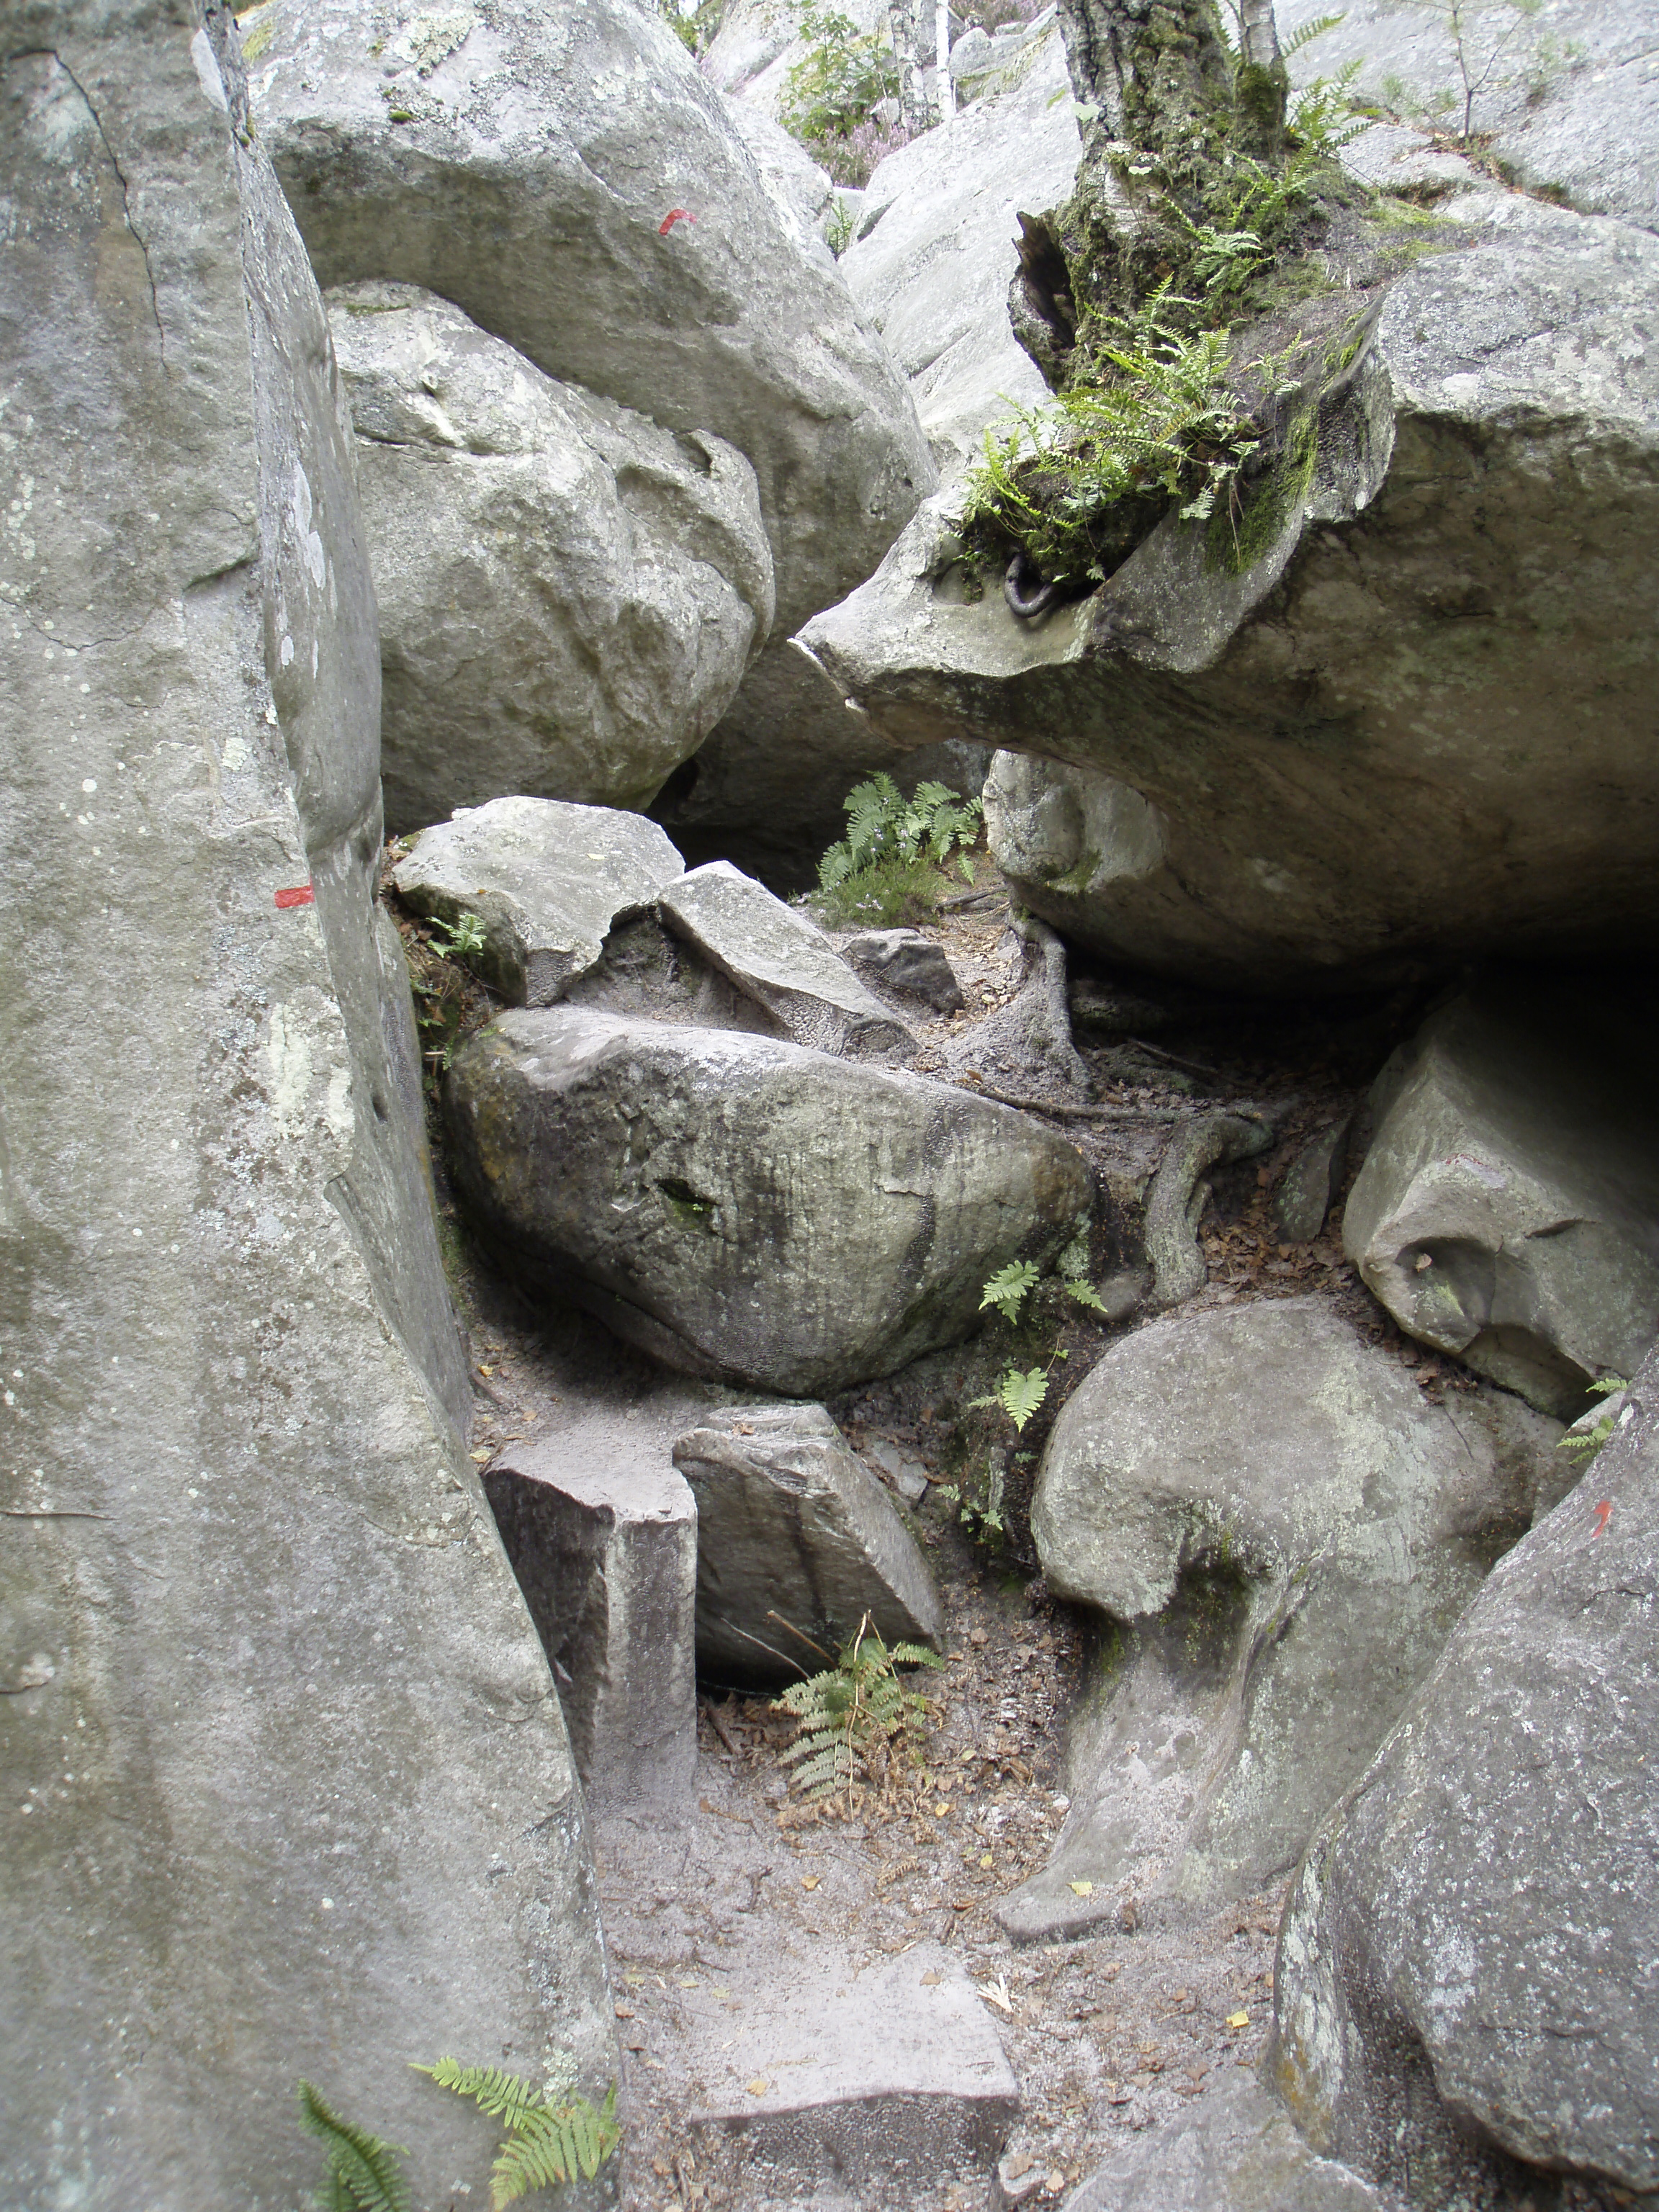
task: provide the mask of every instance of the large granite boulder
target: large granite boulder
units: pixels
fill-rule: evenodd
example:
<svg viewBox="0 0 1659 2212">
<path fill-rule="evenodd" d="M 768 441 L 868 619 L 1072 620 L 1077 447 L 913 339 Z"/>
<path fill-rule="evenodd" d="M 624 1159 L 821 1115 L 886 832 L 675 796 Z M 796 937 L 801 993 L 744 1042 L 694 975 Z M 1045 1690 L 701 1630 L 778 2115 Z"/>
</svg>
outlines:
<svg viewBox="0 0 1659 2212">
<path fill-rule="evenodd" d="M 258 122 L 322 281 L 329 286 L 382 277 L 428 288 L 549 374 L 647 415 L 665 429 L 725 438 L 752 464 L 775 562 L 777 626 L 705 758 L 676 793 L 676 818 L 762 823 L 774 838 L 808 821 L 818 846 L 835 835 L 839 799 L 883 747 L 787 647 L 791 630 L 869 574 L 935 477 L 907 387 L 827 258 L 803 249 L 717 92 L 665 21 L 629 0 L 591 0 L 580 9 L 507 0 L 485 17 L 465 9 L 389 21 L 375 0 L 273 0 L 242 21 L 257 94 Z"/>
<path fill-rule="evenodd" d="M 1071 1932 L 1115 1916 L 1126 1892 L 1200 1906 L 1260 1891 L 1292 1865 L 1321 1819 L 1370 1758 L 1498 1553 L 1528 1526 L 1539 1456 L 1560 1432 L 1475 1401 L 1444 1411 L 1319 1300 L 1267 1301 L 1145 1328 L 1109 1351 L 1066 1403 L 1048 1442 L 1032 1500 L 1031 1526 L 1049 1589 L 1109 1613 L 1118 1630 L 1094 1693 L 1085 1703 L 1068 1754 L 1071 1808 L 1051 1864 L 1005 1902 L 1000 1916 L 1021 1937 Z"/>
<path fill-rule="evenodd" d="M 404 905 L 454 927 L 465 912 L 477 915 L 485 941 L 473 962 L 489 983 L 512 1002 L 535 1006 L 553 1003 L 580 976 L 599 965 L 613 927 L 641 914 L 684 870 L 679 856 L 661 829 L 643 817 L 615 810 L 513 795 L 495 799 L 426 830 L 393 870 L 393 884 Z"/>
<path fill-rule="evenodd" d="M 707 433 L 665 430 L 642 415 L 554 379 L 444 301 L 410 285 L 373 282 L 337 287 L 328 301 L 335 345 L 357 435 L 359 482 L 380 617 L 384 791 L 389 826 L 400 832 L 507 791 L 626 807 L 644 805 L 714 726 L 769 633 L 774 607 L 772 560 L 750 465 L 736 449 Z"/>
<path fill-rule="evenodd" d="M 1425 2208 L 1460 2202 L 1481 2147 L 1639 2193 L 1659 2191 L 1659 2008 L 1653 1997 L 1659 1938 L 1659 1797 L 1654 1754 L 1659 1707 L 1654 1619 L 1659 1599 L 1659 1364 L 1650 1360 L 1586 1477 L 1495 1570 L 1388 1741 L 1310 1848 L 1294 1884 L 1280 1936 L 1271 2076 L 1315 2147 L 1395 2185 Z"/>
<path fill-rule="evenodd" d="M 1066 199 L 1072 189 L 1081 146 L 1059 29 L 1051 16 L 1006 83 L 958 114 L 947 129 L 929 131 L 884 159 L 873 173 L 860 209 L 857 235 L 840 262 L 850 290 L 910 380 L 921 421 L 944 473 L 952 477 L 980 453 L 985 427 L 1048 397 L 1041 373 L 1014 337 L 1008 311 L 1008 287 L 1017 268 L 1020 211 L 1040 211 Z"/>
<path fill-rule="evenodd" d="M 1659 1082 L 1659 1046 L 1639 993 L 1633 1003 L 1587 981 L 1499 974 L 1443 1007 L 1386 1066 L 1371 1095 L 1376 1132 L 1344 1210 L 1344 1249 L 1403 1328 L 1565 1420 L 1583 1410 L 1589 1382 L 1607 1373 L 1630 1376 L 1659 1336 L 1659 1135 L 1653 1105 Z M 1617 1036 L 1616 1047 L 1586 1047 L 1588 1035 Z"/>
<path fill-rule="evenodd" d="M 975 596 L 961 565 L 949 497 L 926 504 L 869 584 L 800 634 L 835 684 L 896 746 L 963 735 L 1043 757 L 1020 796 L 1022 854 L 992 836 L 1024 903 L 1079 941 L 1149 969 L 1273 992 L 1389 979 L 1497 946 L 1621 946 L 1659 933 L 1659 749 L 1653 746 L 1650 584 L 1659 547 L 1659 354 L 1631 343 L 1632 318 L 1659 284 L 1659 239 L 1627 225 L 1491 191 L 1466 194 L 1425 239 L 1435 249 L 1391 284 L 1322 409 L 1310 473 L 1273 540 L 1237 574 L 1199 528 L 1167 517 L 1095 595 L 1024 623 L 993 587 Z"/>
<path fill-rule="evenodd" d="M 661 1024 L 568 1005 L 502 1015 L 459 1054 L 445 1093 L 458 1184 L 474 1216 L 512 1273 L 588 1305 L 623 1336 L 679 1370 L 797 1396 L 821 1395 L 884 1374 L 972 1332 L 986 1277 L 1015 1256 L 1045 1257 L 1073 1234 L 1091 1188 L 1081 1155 L 1023 1116 L 921 1078 L 839 1060 L 769 1037 Z"/>
<path fill-rule="evenodd" d="M 0 668 L 6 911 L 14 945 L 0 995 L 7 1050 L 0 1238 L 10 1449 L 0 1482 L 0 1756 L 9 1783 L 0 1850 L 0 1986 L 8 1993 L 0 2202 L 270 2212 L 308 2198 L 323 2168 L 295 2120 L 296 2076 L 409 2149 L 416 2200 L 446 2203 L 455 2177 L 485 2170 L 476 2118 L 408 2069 L 450 2049 L 535 2071 L 557 2044 L 600 2094 L 615 2061 L 580 1797 L 550 1680 L 462 1448 L 469 1396 L 422 1170 L 411 1012 L 394 935 L 376 933 L 378 650 L 349 447 L 319 294 L 246 112 L 228 16 L 85 2 L 9 17 L 0 131 L 9 242 L 1 296 L 0 586 L 12 641 Z"/>
<path fill-rule="evenodd" d="M 921 1551 L 879 1482 L 850 1448 L 822 1405 L 733 1406 L 710 1416 L 675 1442 L 672 1462 L 696 1498 L 696 1649 L 699 1674 L 717 1683 L 745 1687 L 779 1687 L 816 1670 L 813 1651 L 835 1653 L 858 1633 L 866 1617 L 889 1645 L 908 1642 L 943 1649 L 944 1618 L 939 1595 Z"/>
</svg>

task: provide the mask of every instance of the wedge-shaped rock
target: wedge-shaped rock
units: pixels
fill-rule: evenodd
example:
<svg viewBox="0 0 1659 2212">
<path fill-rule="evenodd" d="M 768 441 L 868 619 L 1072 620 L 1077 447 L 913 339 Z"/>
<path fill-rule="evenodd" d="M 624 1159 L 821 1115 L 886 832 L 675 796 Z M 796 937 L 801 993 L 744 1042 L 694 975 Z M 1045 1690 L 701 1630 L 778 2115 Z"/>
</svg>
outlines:
<svg viewBox="0 0 1659 2212">
<path fill-rule="evenodd" d="M 1258 1891 L 1294 1863 L 1321 1818 L 1366 1764 L 1498 1554 L 1528 1526 L 1539 1469 L 1559 1431 L 1521 1410 L 1520 1429 L 1460 1407 L 1457 1422 L 1319 1301 L 1297 1298 L 1150 1325 L 1107 1353 L 1068 1401 L 1049 1437 L 1032 1502 L 1032 1529 L 1050 1589 L 1102 1608 L 1120 1624 L 1121 1644 L 1069 1750 L 1072 1807 L 1051 1864 L 1001 1908 L 1006 1926 L 1024 1936 L 1082 1928 L 1115 1913 L 1125 1889 L 1202 1905 Z"/>
<path fill-rule="evenodd" d="M 518 796 L 498 799 L 424 830 L 392 875 L 399 896 L 413 909 L 453 924 L 463 912 L 476 912 L 485 928 L 485 949 L 474 958 L 487 980 L 514 1003 L 543 1006 L 558 1000 L 573 980 L 599 964 L 611 928 L 647 908 L 659 891 L 684 871 L 681 859 L 662 830 L 642 817 L 615 810 Z"/>
<path fill-rule="evenodd" d="M 769 632 L 774 610 L 773 562 L 750 464 L 737 449 L 708 434 L 667 430 L 639 413 L 552 377 L 445 301 L 415 286 L 372 282 L 339 288 L 329 295 L 331 326 L 356 432 L 359 479 L 379 609 L 383 680 L 383 777 L 389 826 L 404 831 L 507 791 L 624 806 L 644 805 L 714 726 Z"/>
<path fill-rule="evenodd" d="M 898 748 L 961 737 L 1038 756 L 1022 804 L 1036 814 L 1051 789 L 1062 820 L 1014 872 L 1021 902 L 1100 953 L 1158 972 L 1273 993 L 1392 979 L 1517 946 L 1619 950 L 1659 928 L 1659 753 L 1651 744 L 1650 581 L 1659 555 L 1659 352 L 1629 344 L 1632 307 L 1659 287 L 1659 240 L 1644 228 L 1480 191 L 1451 202 L 1437 244 L 1376 301 L 1376 323 L 1351 325 L 1356 346 L 1236 550 L 1219 507 L 1212 529 L 1167 515 L 1094 595 L 1024 623 L 961 568 L 953 496 L 927 503 L 866 586 L 799 633 L 836 684 Z"/>
<path fill-rule="evenodd" d="M 1642 2194 L 1659 2190 L 1659 2009 L 1653 1998 L 1659 1939 L 1659 1785 L 1654 1747 L 1659 1737 L 1659 1361 L 1650 1360 L 1589 1474 L 1494 1571 L 1393 1734 L 1309 1851 L 1292 1888 L 1279 1942 L 1271 2075 L 1315 2146 L 1401 2188 L 1423 2207 L 1467 2202 L 1473 2143 Z"/>
<path fill-rule="evenodd" d="M 681 1797 L 690 1791 L 696 1767 L 696 1668 L 692 1626 L 697 1582 L 698 1515 L 691 1492 L 671 1466 L 617 1447 L 614 1428 L 601 1438 L 580 1427 L 537 1443 L 510 1446 L 491 1463 L 483 1482 L 509 1559 L 550 1662 L 582 1779 L 591 1796 L 612 1802 Z"/>
<path fill-rule="evenodd" d="M 716 969 L 769 1013 L 785 1035 L 796 1042 L 833 1053 L 849 1048 L 880 1050 L 913 1047 L 911 1034 L 869 991 L 823 934 L 798 913 L 727 861 L 716 861 L 695 869 L 665 888 L 657 904 L 663 921 L 696 946 Z"/>
<path fill-rule="evenodd" d="M 907 1073 L 863 1066 L 770 1038 L 630 1020 L 583 1008 L 507 1013 L 477 1036 L 457 1058 L 445 1097 L 459 1185 L 476 1218 L 514 1273 L 587 1304 L 622 1334 L 675 1368 L 792 1395 L 818 1395 L 893 1370 L 973 1331 L 985 1278 L 1018 1254 L 1040 1258 L 1066 1241 L 1090 1199 L 1088 1171 L 1077 1151 L 1018 1115 Z"/>
<path fill-rule="evenodd" d="M 855 969 L 890 991 L 920 998 L 939 1013 L 957 1012 L 967 1003 L 943 947 L 920 932 L 909 928 L 860 932 L 841 944 L 842 957 Z"/>
<path fill-rule="evenodd" d="M 696 1604 L 698 1671 L 715 1682 L 739 1686 L 779 1686 L 819 1665 L 803 1637 L 833 1654 L 854 1636 L 866 1614 L 888 1644 L 903 1641 L 942 1647 L 943 1616 L 939 1595 L 921 1553 L 879 1482 L 852 1451 L 823 1406 L 786 1405 L 729 1408 L 683 1436 L 674 1446 L 673 1462 L 696 1497 L 699 1529 Z"/>
<path fill-rule="evenodd" d="M 1659 1060 L 1651 1018 L 1586 981 L 1566 987 L 1533 976 L 1498 977 L 1441 1010 L 1384 1070 L 1372 1092 L 1378 1130 L 1344 1211 L 1344 1246 L 1370 1287 L 1406 1330 L 1565 1419 L 1584 1409 L 1589 1381 L 1607 1372 L 1631 1376 L 1659 1334 L 1659 1129 L 1653 1116 Z M 1586 1034 L 1617 1036 L 1617 1046 L 1586 1048 Z"/>
</svg>

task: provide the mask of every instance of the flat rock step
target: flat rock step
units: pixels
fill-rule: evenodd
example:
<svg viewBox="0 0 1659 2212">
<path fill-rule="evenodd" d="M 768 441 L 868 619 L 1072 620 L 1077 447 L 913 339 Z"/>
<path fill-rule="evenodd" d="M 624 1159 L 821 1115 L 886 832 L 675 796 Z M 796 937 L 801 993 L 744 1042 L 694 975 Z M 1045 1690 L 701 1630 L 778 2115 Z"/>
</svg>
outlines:
<svg viewBox="0 0 1659 2212">
<path fill-rule="evenodd" d="M 957 1957 L 942 1947 L 920 1944 L 900 1956 L 863 1968 L 778 1958 L 773 1980 L 751 1992 L 733 1984 L 732 1995 L 749 1999 L 741 2014 L 691 2024 L 683 2056 L 692 2086 L 689 2124 L 743 2136 L 752 2166 L 806 2181 L 837 2180 L 859 2186 L 878 2179 L 908 2179 L 930 2188 L 947 2172 L 990 2175 L 1019 2110 L 1018 2084 L 984 2006 Z"/>
</svg>

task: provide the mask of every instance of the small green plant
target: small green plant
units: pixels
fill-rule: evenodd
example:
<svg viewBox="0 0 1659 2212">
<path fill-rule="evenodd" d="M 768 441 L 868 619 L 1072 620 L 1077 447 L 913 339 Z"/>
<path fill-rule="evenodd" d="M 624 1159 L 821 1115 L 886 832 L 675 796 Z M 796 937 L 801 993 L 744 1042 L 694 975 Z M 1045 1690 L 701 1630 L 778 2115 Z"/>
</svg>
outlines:
<svg viewBox="0 0 1659 2212">
<path fill-rule="evenodd" d="M 972 884 L 975 872 L 968 854 L 978 838 L 982 804 L 939 782 L 923 782 L 908 801 L 890 776 L 881 773 L 854 787 L 844 803 L 848 822 L 847 836 L 826 851 L 819 866 L 819 901 L 830 919 L 893 921 L 912 910 L 938 907 L 941 872 L 952 864 L 963 880 Z"/>
<path fill-rule="evenodd" d="M 500 2069 L 463 2066 L 451 2057 L 441 2057 L 434 2066 L 416 2066 L 439 2086 L 476 2102 L 488 2116 L 503 2121 L 508 2138 L 500 2148 L 491 2174 L 491 2212 L 498 2212 L 532 2191 L 583 2177 L 591 2179 L 621 2144 L 621 2130 L 616 2118 L 616 2085 L 612 2082 L 603 2106 L 597 2108 L 583 2095 L 554 2096 Z"/>
<path fill-rule="evenodd" d="M 834 257 L 838 259 L 844 254 L 853 240 L 856 227 L 856 210 L 851 203 L 837 195 L 824 228 L 824 238 Z"/>
<path fill-rule="evenodd" d="M 989 1395 L 969 1401 L 974 1408 L 995 1407 L 1006 1413 L 1019 1434 L 1043 1404 L 1054 1366 L 1069 1356 L 1063 1349 L 1054 1348 L 1045 1363 L 1024 1370 L 1011 1362 Z M 1024 1302 L 1040 1279 L 1040 1271 L 1032 1261 L 1015 1261 L 992 1274 L 983 1287 L 980 1310 L 994 1308 L 1011 1326 L 1018 1325 Z M 1069 1269 L 1064 1264 L 1073 1257 L 1071 1250 L 1062 1256 L 1061 1287 L 1078 1303 L 1103 1314 L 1106 1308 L 1081 1271 L 1086 1257 Z M 1000 1529 L 1000 1519 L 994 1519 L 994 1510 L 964 1505 L 963 1518 L 971 1511 L 984 1524 Z"/>
<path fill-rule="evenodd" d="M 1560 1439 L 1558 1448 L 1577 1456 L 1582 1468 L 1586 1467 L 1613 1434 L 1615 1425 L 1614 1411 L 1607 1407 L 1587 1429 L 1577 1425 Z M 1589 1390 L 1599 1396 L 1611 1396 L 1631 1388 L 1628 1378 L 1607 1375 L 1590 1383 Z"/>
<path fill-rule="evenodd" d="M 839 1797 L 850 1815 L 865 1790 L 886 1798 L 892 1796 L 905 1768 L 921 1765 L 930 1700 L 921 1692 L 906 1689 L 896 1671 L 900 1666 L 941 1668 L 943 1662 L 925 1646 L 907 1643 L 886 1645 L 866 1612 L 856 1633 L 833 1666 L 787 1688 L 772 1708 L 795 1719 L 797 1735 L 781 1755 L 781 1764 L 794 1767 L 791 1787 L 809 1802 L 823 1803 Z"/>
<path fill-rule="evenodd" d="M 464 958 L 484 950 L 486 935 L 482 918 L 471 911 L 463 911 L 453 923 L 435 918 L 432 925 L 434 942 L 441 957 L 453 959 Z"/>
<path fill-rule="evenodd" d="M 1033 562 L 1044 578 L 1078 589 L 1105 580 L 1172 505 L 1185 520 L 1207 521 L 1218 507 L 1238 503 L 1240 474 L 1261 444 L 1261 431 L 1238 391 L 1248 379 L 1274 398 L 1285 389 L 1288 352 L 1234 370 L 1225 327 L 1180 335 L 1168 327 L 1170 316 L 1198 302 L 1173 294 L 1165 282 L 1130 323 L 1117 323 L 1121 339 L 1099 349 L 1112 380 L 1078 385 L 1041 409 L 1017 408 L 1012 428 L 986 430 L 981 460 L 969 471 L 959 532 L 971 554 L 1004 558 L 1011 544 Z M 1204 230 L 1189 223 L 1202 267 L 1224 288 L 1255 267 L 1262 239 L 1256 227 Z"/>
<path fill-rule="evenodd" d="M 409 2212 L 410 2200 L 407 2182 L 395 2156 L 404 2147 L 391 2144 L 341 2118 L 307 2081 L 298 2083 L 301 2127 L 322 2144 L 329 2171 L 327 2183 L 314 2200 L 320 2212 Z"/>
<path fill-rule="evenodd" d="M 787 73 L 779 119 L 795 137 L 817 145 L 848 138 L 859 126 L 867 122 L 879 102 L 899 95 L 898 62 L 890 43 L 878 32 L 864 33 L 854 20 L 831 8 L 808 5 L 799 18 L 798 36 L 807 44 L 805 53 Z"/>
</svg>

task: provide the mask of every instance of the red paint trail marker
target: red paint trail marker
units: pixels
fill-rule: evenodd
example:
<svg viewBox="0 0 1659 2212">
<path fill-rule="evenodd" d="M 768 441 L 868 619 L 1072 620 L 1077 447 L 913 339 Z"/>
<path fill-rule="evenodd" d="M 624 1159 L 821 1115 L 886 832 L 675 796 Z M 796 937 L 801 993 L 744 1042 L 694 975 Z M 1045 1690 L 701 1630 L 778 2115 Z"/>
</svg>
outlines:
<svg viewBox="0 0 1659 2212">
<path fill-rule="evenodd" d="M 313 903 L 314 896 L 313 884 L 307 883 L 300 886 L 278 890 L 275 894 L 275 905 L 279 909 L 287 909 L 307 906 Z"/>
<path fill-rule="evenodd" d="M 696 218 L 689 210 L 678 207 L 671 210 L 659 227 L 659 235 L 666 236 L 677 222 L 695 222 Z"/>
<path fill-rule="evenodd" d="M 1592 1537 L 1598 1536 L 1607 1526 L 1612 1510 L 1611 1501 L 1600 1501 L 1595 1509 L 1597 1517 L 1591 1532 Z"/>
</svg>

